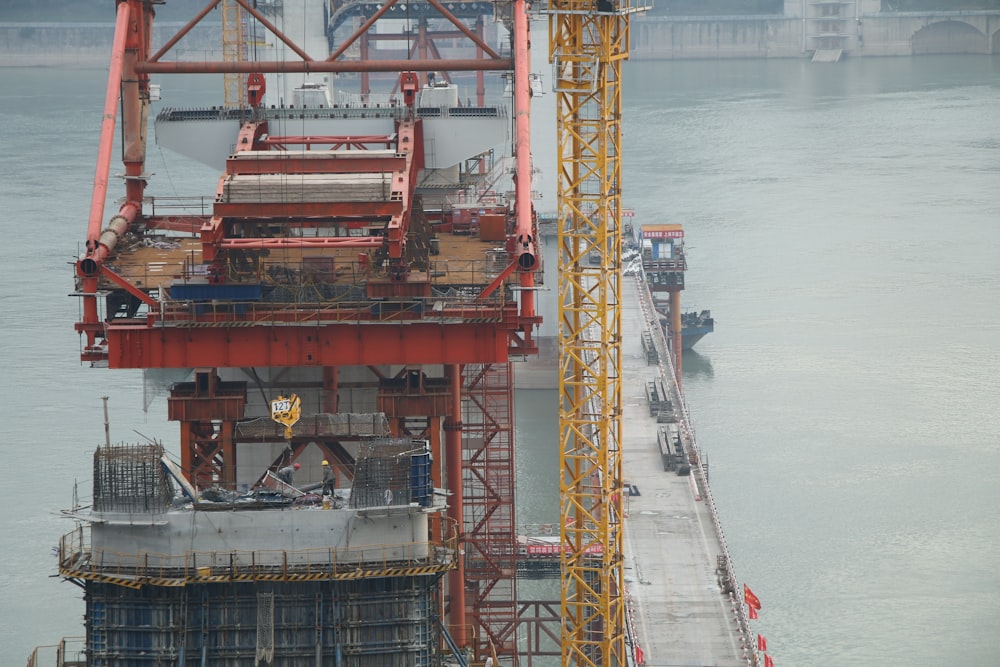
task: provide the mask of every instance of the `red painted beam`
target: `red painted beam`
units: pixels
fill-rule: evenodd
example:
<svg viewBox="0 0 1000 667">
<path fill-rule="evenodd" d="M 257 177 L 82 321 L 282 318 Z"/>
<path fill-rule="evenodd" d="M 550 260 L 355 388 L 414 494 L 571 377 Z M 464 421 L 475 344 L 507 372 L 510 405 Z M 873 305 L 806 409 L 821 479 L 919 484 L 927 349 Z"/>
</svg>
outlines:
<svg viewBox="0 0 1000 667">
<path fill-rule="evenodd" d="M 433 6 L 467 37 L 491 58 L 499 59 L 500 55 L 495 51 L 478 35 L 471 30 L 464 22 L 449 11 L 446 7 L 436 0 L 427 0 Z M 525 10 L 525 18 L 528 13 Z"/>
<path fill-rule="evenodd" d="M 186 35 L 211 11 L 222 1 L 220 0 L 213 0 L 207 5 L 177 33 L 172 37 L 154 54 L 150 57 L 150 61 L 156 62 L 164 55 L 181 39 Z"/>
<path fill-rule="evenodd" d="M 360 62 L 356 61 L 309 61 L 250 61 L 246 62 L 198 61 L 140 62 L 136 64 L 136 71 L 145 74 L 170 74 L 191 73 L 195 74 L 228 73 L 277 73 L 370 72 L 435 71 L 508 71 L 512 69 L 512 60 L 508 58 L 495 59 L 481 59 L 385 60 Z"/>
<path fill-rule="evenodd" d="M 221 216 L 215 215 L 204 223 L 200 230 L 200 236 L 202 244 L 202 258 L 203 262 L 210 263 L 215 261 L 218 256 L 218 245 L 224 237 L 225 229 Z"/>
<path fill-rule="evenodd" d="M 115 123 L 117 115 L 127 33 L 130 17 L 130 6 L 124 2 L 117 5 L 117 16 L 108 79 L 98 152 L 97 166 L 95 172 L 94 185 L 88 222 L 87 243 L 88 254 L 96 252 L 98 239 L 100 235 L 108 183 L 108 177 L 115 133 Z"/>
<path fill-rule="evenodd" d="M 536 267 L 537 246 L 533 229 L 533 211 L 531 199 L 530 106 L 531 93 L 530 86 L 530 38 L 525 0 L 515 0 L 512 6 L 514 21 L 514 54 L 515 70 L 512 82 L 514 89 L 514 115 L 516 135 L 515 156 L 516 163 L 515 178 L 515 202 L 516 228 L 514 234 L 516 260 L 522 270 L 520 275 L 522 314 L 527 317 L 534 315 L 534 271 Z"/>
<path fill-rule="evenodd" d="M 379 248 L 385 243 L 385 239 L 381 237 L 331 237 L 309 238 L 281 238 L 248 238 L 226 239 L 219 242 L 219 247 L 226 249 L 284 249 L 291 248 L 295 249 L 316 248 Z"/>
<path fill-rule="evenodd" d="M 487 298 L 496 291 L 499 287 L 518 267 L 517 260 L 513 261 L 476 297 L 481 300 Z"/>
<path fill-rule="evenodd" d="M 235 175 L 260 174 L 330 174 L 395 172 L 405 169 L 406 161 L 401 157 L 379 157 L 367 154 L 363 151 L 357 151 L 357 156 L 333 155 L 318 157 L 303 157 L 292 154 L 275 152 L 275 158 L 263 157 L 259 159 L 236 158 L 227 161 L 227 173 Z M 314 151 L 313 155 L 323 155 L 322 151 Z"/>
<path fill-rule="evenodd" d="M 393 189 L 403 194 L 400 213 L 393 216 L 387 225 L 386 232 L 390 259 L 401 262 L 405 255 L 405 243 L 408 232 L 418 172 L 424 167 L 422 123 L 418 120 L 405 120 L 397 124 L 397 133 L 399 137 L 398 151 L 405 156 L 406 168 L 393 173 Z M 414 73 L 403 73 L 400 80 L 401 89 L 414 93 L 419 87 Z"/>
<path fill-rule="evenodd" d="M 113 282 L 124 289 L 149 307 L 154 314 L 159 310 L 159 302 L 113 271 L 107 265 L 101 265 L 100 268 L 101 275 Z"/>
<path fill-rule="evenodd" d="M 333 366 L 403 364 L 501 363 L 507 361 L 509 334 L 495 324 L 446 324 L 422 323 L 365 325 L 356 323 L 293 327 L 255 326 L 213 327 L 182 327 L 111 324 L 107 330 L 109 368 L 161 368 L 279 366 Z"/>
</svg>

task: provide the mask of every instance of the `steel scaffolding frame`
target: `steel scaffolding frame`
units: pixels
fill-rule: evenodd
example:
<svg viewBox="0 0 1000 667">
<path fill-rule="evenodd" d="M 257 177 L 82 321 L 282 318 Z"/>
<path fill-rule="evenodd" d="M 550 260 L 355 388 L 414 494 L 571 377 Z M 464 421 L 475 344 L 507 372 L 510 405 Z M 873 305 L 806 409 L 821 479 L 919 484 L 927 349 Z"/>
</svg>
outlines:
<svg viewBox="0 0 1000 667">
<path fill-rule="evenodd" d="M 464 369 L 462 410 L 463 430 L 463 482 L 465 569 L 467 588 L 467 613 L 475 624 L 476 655 L 487 656 L 493 649 L 500 656 L 517 662 L 517 610 L 515 510 L 514 506 L 513 365 L 509 363 L 467 365 Z"/>
<path fill-rule="evenodd" d="M 181 588 L 145 587 L 137 590 L 99 582 L 88 582 L 85 588 L 88 664 L 97 667 L 121 667 L 138 664 L 215 665 L 279 664 L 291 667 L 313 667 L 318 664 L 346 667 L 430 667 L 434 662 L 437 576 L 421 577 L 399 577 L 340 582 L 206 584 Z"/>
</svg>

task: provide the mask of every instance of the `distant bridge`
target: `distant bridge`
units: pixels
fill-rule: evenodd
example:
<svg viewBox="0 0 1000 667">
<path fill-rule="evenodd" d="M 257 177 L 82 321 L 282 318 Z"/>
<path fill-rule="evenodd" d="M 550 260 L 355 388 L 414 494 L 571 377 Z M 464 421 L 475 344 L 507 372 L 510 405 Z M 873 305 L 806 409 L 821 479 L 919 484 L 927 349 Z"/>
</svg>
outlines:
<svg viewBox="0 0 1000 667">
<path fill-rule="evenodd" d="M 831 51 L 852 57 L 871 56 L 902 56 L 955 53 L 984 54 L 1000 54 L 1000 10 L 887 13 L 864 10 L 873 0 L 845 0 L 839 3 L 805 0 L 801 3 L 786 1 L 786 14 L 765 16 L 651 16 L 639 18 L 632 23 L 632 59 L 639 60 L 714 58 L 754 58 L 807 57 L 819 52 Z"/>
</svg>

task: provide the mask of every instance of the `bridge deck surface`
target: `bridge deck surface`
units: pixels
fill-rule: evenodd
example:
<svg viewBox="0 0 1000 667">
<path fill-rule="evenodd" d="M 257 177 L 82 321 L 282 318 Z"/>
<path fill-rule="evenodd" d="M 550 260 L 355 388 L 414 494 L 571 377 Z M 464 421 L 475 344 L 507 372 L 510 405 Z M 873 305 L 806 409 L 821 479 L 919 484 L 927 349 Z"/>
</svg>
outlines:
<svg viewBox="0 0 1000 667">
<path fill-rule="evenodd" d="M 646 325 L 634 282 L 627 277 L 622 283 L 623 377 L 623 460 L 624 482 L 638 486 L 641 495 L 628 497 L 624 540 L 626 579 L 633 603 L 635 628 L 647 667 L 700 666 L 738 667 L 747 665 L 729 597 L 721 592 L 716 573 L 717 557 L 724 552 L 716 533 L 710 509 L 704 501 L 696 500 L 693 478 L 664 471 L 657 444 L 657 418 L 650 415 L 644 384 L 661 373 L 656 365 L 647 365 L 639 334 Z"/>
</svg>

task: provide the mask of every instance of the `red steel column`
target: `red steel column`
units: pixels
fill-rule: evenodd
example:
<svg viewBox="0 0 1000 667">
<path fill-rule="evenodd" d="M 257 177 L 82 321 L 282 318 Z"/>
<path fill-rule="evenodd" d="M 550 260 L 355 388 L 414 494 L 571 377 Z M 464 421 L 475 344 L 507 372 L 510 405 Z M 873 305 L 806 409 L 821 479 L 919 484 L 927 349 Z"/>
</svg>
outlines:
<svg viewBox="0 0 1000 667">
<path fill-rule="evenodd" d="M 123 160 L 126 178 L 126 200 L 141 207 L 145 185 L 144 165 L 146 154 L 146 141 L 149 105 L 149 75 L 136 73 L 136 63 L 149 59 L 150 53 L 153 12 L 148 7 L 135 1 L 125 48 L 121 84 Z"/>
<path fill-rule="evenodd" d="M 103 218 L 114 138 L 114 132 L 124 58 L 124 52 L 130 16 L 130 6 L 126 3 L 120 3 L 117 8 L 117 15 L 101 130 L 88 225 L 86 244 L 87 256 L 97 253 Z M 95 348 L 100 321 L 96 296 L 98 281 L 96 272 L 82 278 L 82 292 L 89 295 L 83 298 L 83 322 L 80 331 L 86 334 L 86 351 Z"/>
<path fill-rule="evenodd" d="M 526 4 L 524 0 L 516 0 L 512 5 L 514 25 L 514 40 L 513 49 L 514 71 L 512 84 L 514 89 L 515 151 L 516 168 L 515 179 L 515 202 L 516 228 L 514 233 L 516 244 L 515 252 L 519 268 L 521 313 L 523 317 L 535 317 L 534 273 L 536 262 L 535 254 L 537 246 L 534 236 L 531 196 L 530 111 L 531 84 L 530 79 L 529 30 Z M 525 339 L 530 341 L 531 327 L 525 329 Z"/>
<path fill-rule="evenodd" d="M 227 419 L 222 421 L 219 436 L 219 446 L 222 451 L 222 473 L 220 482 L 223 488 L 236 491 L 237 453 L 235 443 L 235 429 L 236 423 Z"/>
<path fill-rule="evenodd" d="M 332 414 L 338 412 L 338 388 L 339 372 L 338 367 L 333 367 L 327 366 L 323 368 L 323 395 L 322 399 L 323 411 Z"/>
</svg>

